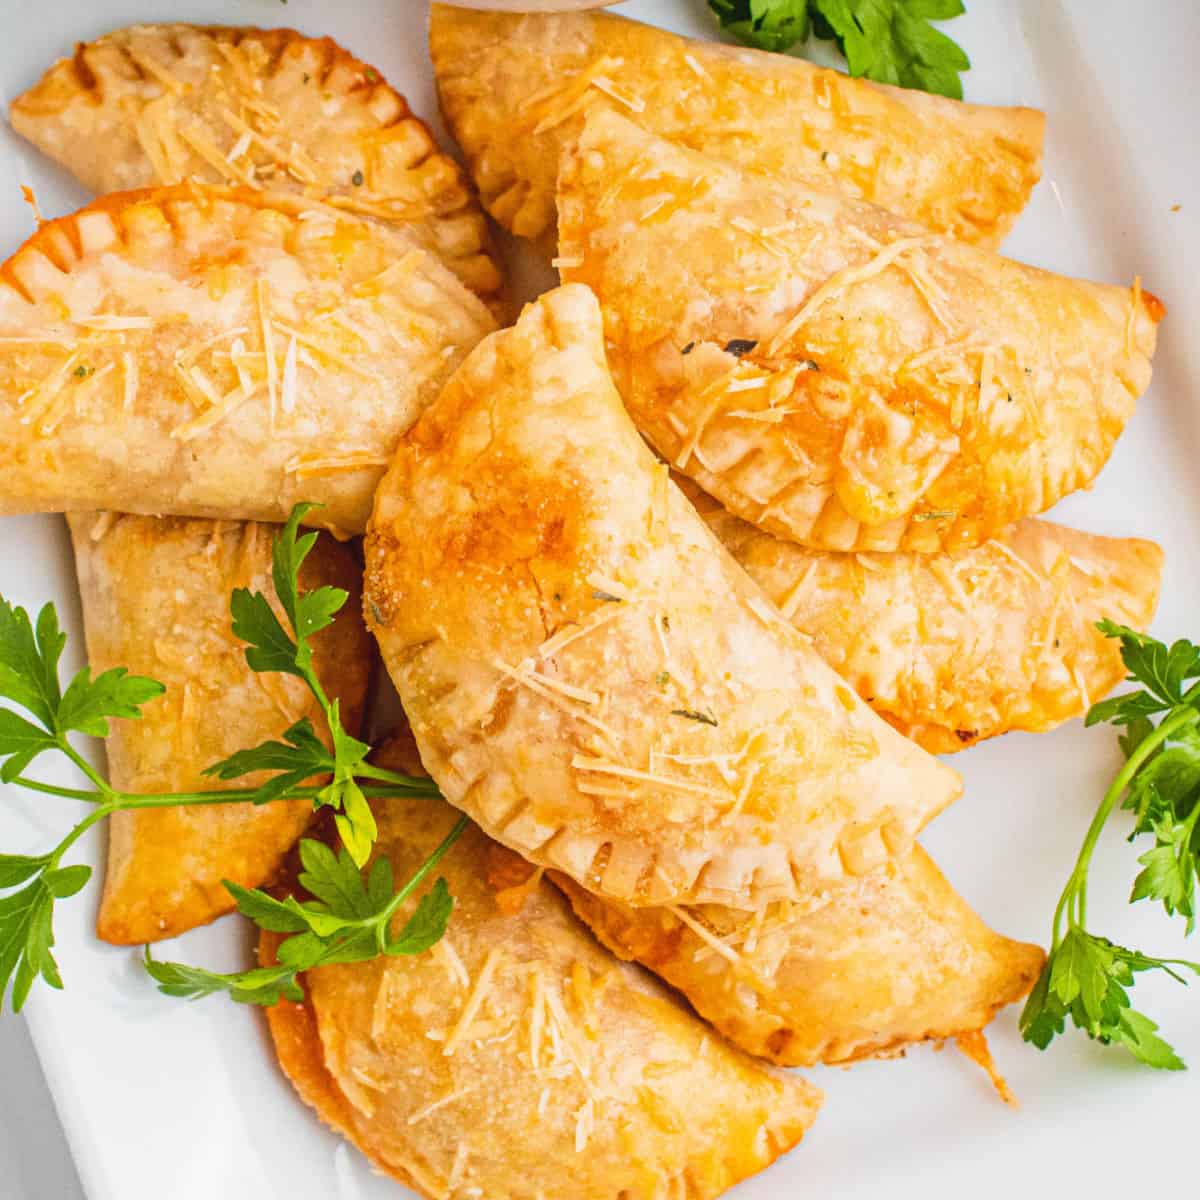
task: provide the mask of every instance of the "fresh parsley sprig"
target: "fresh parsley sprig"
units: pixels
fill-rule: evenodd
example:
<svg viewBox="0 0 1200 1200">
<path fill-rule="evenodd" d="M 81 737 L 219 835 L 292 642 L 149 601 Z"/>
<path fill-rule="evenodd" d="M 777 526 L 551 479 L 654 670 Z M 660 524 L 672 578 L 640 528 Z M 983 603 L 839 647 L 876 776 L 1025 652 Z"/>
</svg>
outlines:
<svg viewBox="0 0 1200 1200">
<path fill-rule="evenodd" d="M 331 748 L 326 747 L 307 718 L 295 723 L 282 738 L 236 753 L 205 772 L 225 782 L 256 772 L 269 773 L 259 786 L 178 793 L 127 793 L 116 788 L 80 753 L 71 736 L 107 737 L 110 719 L 140 719 L 144 705 L 163 694 L 163 684 L 116 667 L 95 677 L 86 666 L 62 688 L 59 665 L 66 642 L 53 605 L 44 606 L 35 620 L 0 597 L 0 697 L 17 707 L 0 706 L 0 782 L 91 805 L 90 811 L 48 852 L 38 855 L 0 855 L 0 1006 L 11 985 L 11 1004 L 19 1011 L 38 978 L 56 989 L 63 983 L 54 954 L 53 917 L 56 902 L 80 893 L 92 875 L 90 866 L 64 864 L 64 857 L 87 831 L 118 811 L 210 804 L 263 803 L 301 798 L 332 809 L 345 850 L 330 867 L 320 842 L 302 842 L 314 902 L 290 908 L 290 936 L 281 949 L 282 975 L 274 994 L 295 994 L 297 973 L 343 954 L 364 954 L 369 943 L 377 953 L 418 953 L 442 935 L 449 897 L 437 886 L 423 899 L 408 927 L 394 939 L 388 931 L 391 918 L 461 831 L 461 825 L 429 862 L 393 897 L 390 866 L 375 864 L 366 885 L 360 875 L 377 833 L 368 798 L 440 795 L 434 783 L 376 767 L 365 759 L 371 747 L 345 732 L 337 699 L 329 699 L 314 669 L 311 638 L 329 625 L 348 599 L 346 591 L 328 586 L 305 592 L 298 583 L 301 570 L 317 534 L 299 534 L 299 522 L 312 506 L 299 505 L 273 544 L 273 586 L 288 625 L 284 626 L 265 594 L 238 589 L 231 601 L 234 632 L 247 642 L 246 659 L 255 672 L 284 672 L 302 678 L 321 707 L 329 729 Z M 159 964 L 156 969 L 173 971 L 176 990 L 183 971 L 228 982 L 208 988 L 258 1003 L 272 991 L 260 975 L 212 976 L 195 968 Z M 91 788 L 61 787 L 25 774 L 41 754 L 61 753 L 85 776 Z M 225 883 L 243 912 L 257 922 L 277 903 L 270 896 Z M 342 899 L 334 901 L 328 888 L 336 879 Z M 307 782 L 327 774 L 329 783 Z"/>
<path fill-rule="evenodd" d="M 930 23 L 958 17 L 966 10 L 961 0 L 707 0 L 723 28 L 747 44 L 780 53 L 808 40 L 810 36 L 835 42 L 846 59 L 851 75 L 962 99 L 961 72 L 970 69 L 969 57 L 953 40 Z"/>
<path fill-rule="evenodd" d="M 1019 1018 L 1023 1037 L 1044 1050 L 1069 1020 L 1095 1040 L 1123 1045 L 1141 1061 L 1159 1069 L 1182 1070 L 1185 1063 L 1159 1035 L 1156 1023 L 1132 1008 L 1129 992 L 1138 973 L 1159 970 L 1186 984 L 1186 973 L 1200 974 L 1200 964 L 1184 960 L 1157 958 L 1112 943 L 1087 929 L 1088 875 L 1098 839 L 1118 805 L 1136 814 L 1129 841 L 1149 833 L 1156 844 L 1138 859 L 1143 869 L 1134 881 L 1130 901 L 1158 900 L 1169 915 L 1183 915 L 1190 935 L 1194 926 L 1200 810 L 1200 647 L 1183 640 L 1169 646 L 1109 620 L 1098 624 L 1104 635 L 1119 639 L 1129 680 L 1141 688 L 1095 704 L 1087 716 L 1087 725 L 1109 722 L 1125 730 L 1119 740 L 1127 761 L 1107 791 L 1086 834 L 1080 854 L 1055 911 L 1049 958 Z"/>
<path fill-rule="evenodd" d="M 299 903 L 292 895 L 280 900 L 263 891 L 227 884 L 241 912 L 264 930 L 292 935 L 279 944 L 276 964 L 238 973 L 220 974 L 179 963 L 155 961 L 146 947 L 145 967 L 165 995 L 195 999 L 222 992 L 238 1002 L 270 1006 L 285 998 L 299 1002 L 304 997 L 297 976 L 318 966 L 366 961 L 379 956 L 408 956 L 423 953 L 439 941 L 446 930 L 454 903 L 444 879 L 437 880 L 396 935 L 390 929 L 399 908 L 427 878 L 466 826 L 465 816 L 401 889 L 395 889 L 391 864 L 384 856 L 377 857 L 364 884 L 363 874 L 347 850 L 336 853 L 320 841 L 305 839 L 299 847 L 303 869 L 297 881 L 315 899 Z"/>
</svg>

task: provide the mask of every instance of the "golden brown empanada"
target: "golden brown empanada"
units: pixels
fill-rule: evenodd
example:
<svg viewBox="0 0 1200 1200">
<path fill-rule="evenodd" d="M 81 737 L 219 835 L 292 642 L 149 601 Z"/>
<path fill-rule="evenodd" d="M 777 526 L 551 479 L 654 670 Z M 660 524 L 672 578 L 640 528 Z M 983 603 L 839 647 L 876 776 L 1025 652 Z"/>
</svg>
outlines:
<svg viewBox="0 0 1200 1200">
<path fill-rule="evenodd" d="M 1104 537 L 1033 519 L 1024 520 L 974 549 L 947 554 L 843 554 L 806 549 L 758 530 L 709 502 L 699 509 L 710 528 L 788 619 L 811 638 L 815 649 L 881 716 L 932 753 L 946 753 L 1011 730 L 1043 731 L 1082 714 L 1125 676 L 1118 643 L 1097 631 L 1096 622 L 1106 617 L 1140 630 L 1148 629 L 1157 603 L 1164 555 L 1158 545 L 1144 540 Z"/>
<path fill-rule="evenodd" d="M 280 736 L 295 721 L 307 715 L 324 738 L 326 731 L 319 707 L 300 680 L 285 675 L 255 673 L 244 660 L 245 644 L 231 633 L 230 594 L 238 586 L 271 595 L 271 544 L 276 528 L 257 524 L 80 513 L 70 517 L 90 664 L 95 672 L 121 666 L 164 683 L 167 693 L 145 705 L 143 719 L 113 722 L 106 743 L 110 777 L 117 788 L 131 792 L 177 792 L 256 786 L 264 777 L 251 776 L 224 784 L 202 774 L 203 769 L 240 750 Z M 234 903 L 222 880 L 256 888 L 274 878 L 290 848 L 312 819 L 312 802 L 301 799 L 264 805 L 213 805 L 120 812 L 109 823 L 109 861 L 98 925 L 99 937 L 117 944 L 137 944 L 174 936 L 232 910 Z M 302 568 L 301 584 L 308 589 L 331 583 L 352 593 L 333 625 L 315 636 L 315 666 L 329 694 L 340 699 L 344 725 L 355 732 L 362 714 L 373 652 L 359 614 L 359 571 L 348 551 L 323 535 Z"/>
<path fill-rule="evenodd" d="M 293 191 L 352 212 L 403 223 L 479 295 L 493 299 L 502 283 L 482 214 L 460 167 L 437 148 L 430 132 L 375 69 L 359 61 L 330 38 L 307 38 L 294 31 L 164 24 L 131 26 L 77 47 L 72 58 L 59 60 L 34 87 L 12 102 L 12 127 L 98 193 L 174 184 L 189 180 Z"/>
<path fill-rule="evenodd" d="M 397 440 L 469 350 L 495 324 L 486 309 L 439 261 L 400 230 L 279 194 L 183 184 L 175 188 L 107 197 L 69 217 L 45 224 L 0 270 L 0 513 L 103 508 L 124 511 L 282 521 L 299 499 L 322 502 L 309 521 L 349 533 L 362 532 L 375 488 Z"/>
<path fill-rule="evenodd" d="M 554 237 L 556 177 L 561 149 L 577 136 L 588 110 L 613 107 L 656 134 L 785 181 L 840 188 L 845 195 L 869 200 L 966 241 L 997 245 L 1025 204 L 1040 174 L 1044 116 L 1030 109 L 982 107 L 858 79 L 791 57 L 687 39 L 647 25 L 600 13 L 525 16 L 470 11 L 433 4 L 431 49 L 443 113 L 464 151 L 486 207 L 504 227 L 526 238 Z"/>
<path fill-rule="evenodd" d="M 754 909 L 770 900 L 806 897 L 824 883 L 877 867 L 890 853 L 906 853 L 914 833 L 959 793 L 958 777 L 879 720 L 823 662 L 725 553 L 637 435 L 607 374 L 599 308 L 588 289 L 576 286 L 550 292 L 525 310 L 516 326 L 482 342 L 400 446 L 378 493 L 366 546 L 365 608 L 429 769 L 445 795 L 496 837 L 534 862 L 558 868 L 603 895 L 636 904 L 713 902 Z"/>
<path fill-rule="evenodd" d="M 1148 382 L 1161 304 L 1147 292 L 1061 278 L 933 234 L 873 206 L 740 170 L 655 137 L 614 113 L 601 110 L 590 115 L 579 145 L 567 153 L 559 180 L 560 260 L 564 279 L 591 285 L 604 310 L 609 362 L 630 415 L 659 452 L 737 515 L 799 543 L 835 550 L 932 550 L 971 546 L 1093 481 Z"/>
<path fill-rule="evenodd" d="M 456 901 L 448 932 L 429 954 L 320 968 L 306 973 L 306 1003 L 281 1002 L 267 1013 L 280 1063 L 305 1101 L 381 1168 L 428 1198 L 485 1196 L 489 1200 L 571 1196 L 571 1200 L 708 1200 L 762 1169 L 798 1142 L 816 1114 L 820 1094 L 798 1078 L 777 1073 L 728 1046 L 639 969 L 612 959 L 574 918 L 566 901 L 539 875 L 515 898 L 506 883 L 515 857 L 470 826 L 439 867 Z M 390 857 L 398 881 L 407 877 L 450 831 L 457 814 L 438 800 L 378 803 L 378 852 Z M 263 960 L 272 962 L 278 938 L 265 934 Z"/>
<path fill-rule="evenodd" d="M 843 1062 L 896 1052 L 909 1043 L 949 1038 L 982 1030 L 1000 1008 L 1025 996 L 1038 976 L 1045 956 L 1038 947 L 1009 940 L 991 931 L 957 894 L 924 851 L 917 847 L 872 873 L 836 886 L 817 905 L 778 903 L 753 915 L 718 906 L 635 909 L 596 898 L 564 876 L 555 876 L 577 913 L 615 954 L 641 962 L 681 991 L 703 1017 L 743 1049 L 787 1066 Z"/>
</svg>

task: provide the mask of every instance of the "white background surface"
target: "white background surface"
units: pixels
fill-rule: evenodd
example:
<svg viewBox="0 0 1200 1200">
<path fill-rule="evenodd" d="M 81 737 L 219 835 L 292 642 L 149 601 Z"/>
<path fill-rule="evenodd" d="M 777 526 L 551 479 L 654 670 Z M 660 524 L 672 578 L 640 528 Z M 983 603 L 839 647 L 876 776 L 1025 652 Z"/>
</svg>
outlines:
<svg viewBox="0 0 1200 1200">
<path fill-rule="evenodd" d="M 1063 271 L 1128 283 L 1136 273 L 1169 305 L 1152 388 L 1094 491 L 1060 504 L 1055 516 L 1094 531 L 1155 537 L 1169 553 L 1164 600 L 1155 629 L 1159 636 L 1200 635 L 1200 486 L 1197 482 L 1200 301 L 1200 8 L 1190 0 L 967 0 L 970 14 L 951 27 L 975 61 L 966 81 L 969 100 L 1043 106 L 1051 117 L 1045 179 L 1007 248 L 1010 255 Z M 211 1200 L 215 1198 L 382 1200 L 405 1193 L 371 1174 L 302 1108 L 276 1073 L 257 1015 L 217 1001 L 189 1006 L 154 995 L 129 952 L 100 946 L 89 934 L 95 904 L 86 897 L 62 905 L 58 925 L 65 994 L 35 994 L 28 1017 L 91 1200 Z M 995 1102 L 981 1076 L 952 1051 L 915 1050 L 906 1061 L 810 1072 L 828 1100 L 809 1140 L 785 1162 L 736 1192 L 738 1200 L 838 1199 L 864 1195 L 941 1200 L 1084 1192 L 1103 1199 L 1188 1179 L 1200 1094 L 1200 1074 L 1154 1075 L 1073 1035 L 1044 1056 L 1020 1045 L 1011 1011 L 993 1025 L 992 1047 L 1024 1105 L 1017 1115 Z M 1044 941 L 1053 904 L 1117 755 L 1109 734 L 1074 724 L 1045 737 L 1011 736 L 955 757 L 968 793 L 923 839 L 955 883 L 995 927 L 1015 936 Z M 5 0 L 0 9 L 0 98 L 9 99 L 75 41 L 127 22 L 172 19 L 298 27 L 335 36 L 382 71 L 424 117 L 434 113 L 419 0 L 192 0 Z M 6 1200 L 72 1200 L 50 1118 L 22 1040 L 7 1025 L 0 1034 L 0 1195 Z M 80 632 L 64 530 L 55 518 L 0 519 L 0 591 L 28 607 L 55 598 L 73 636 Z M 1135 858 L 1115 832 L 1102 847 L 1093 899 L 1095 929 L 1149 950 L 1179 953 L 1188 948 L 1156 910 L 1125 906 Z M 81 191 L 10 137 L 0 136 L 0 249 L 5 253 L 31 230 L 14 184 L 33 182 L 48 216 L 84 200 Z M 1137 985 L 1138 999 L 1185 1055 L 1200 1067 L 1200 992 L 1149 979 Z M 66 807 L 0 790 L 0 847 L 11 852 L 47 846 L 66 828 Z M 241 931 L 227 922 L 169 947 L 172 956 L 232 965 L 244 954 Z M 698 33 L 711 32 L 702 0 L 634 0 L 617 11 Z M 83 851 L 96 862 L 101 847 L 95 838 Z"/>
</svg>

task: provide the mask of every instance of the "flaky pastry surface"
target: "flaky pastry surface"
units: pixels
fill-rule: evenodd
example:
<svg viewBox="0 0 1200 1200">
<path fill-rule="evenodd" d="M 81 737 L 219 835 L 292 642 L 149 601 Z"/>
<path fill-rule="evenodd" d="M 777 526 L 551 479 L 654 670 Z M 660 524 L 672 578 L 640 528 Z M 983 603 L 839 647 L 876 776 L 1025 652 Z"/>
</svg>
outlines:
<svg viewBox="0 0 1200 1200">
<path fill-rule="evenodd" d="M 1101 634 L 1095 624 L 1105 617 L 1142 631 L 1149 627 L 1158 599 L 1164 554 L 1153 541 L 1099 536 L 1033 518 L 1022 521 L 970 551 L 936 554 L 844 554 L 807 549 L 756 529 L 712 504 L 700 502 L 708 526 L 796 628 L 810 636 L 818 653 L 886 720 L 933 753 L 947 753 L 1012 730 L 1042 732 L 1083 714 L 1125 677 L 1118 642 Z"/>
<path fill-rule="evenodd" d="M 636 909 L 598 899 L 567 878 L 555 875 L 577 913 L 618 956 L 641 962 L 683 993 L 697 1011 L 742 1049 L 786 1066 L 838 1063 L 897 1052 L 913 1042 L 945 1039 L 982 1030 L 1000 1008 L 1023 997 L 1034 984 L 1045 957 L 1040 948 L 1010 940 L 991 931 L 952 888 L 926 853 L 917 845 L 909 855 L 889 862 L 882 869 L 831 888 L 816 907 L 777 903 L 754 915 L 719 906 Z"/>
<path fill-rule="evenodd" d="M 1149 292 L 1062 278 L 934 234 L 870 205 L 740 170 L 654 136 L 612 111 L 595 111 L 575 148 L 567 151 L 559 180 L 560 266 L 564 280 L 588 284 L 602 303 L 613 375 L 635 422 L 662 455 L 742 518 L 800 543 L 835 550 L 929 551 L 974 545 L 1021 517 L 1036 514 L 1095 478 L 1149 381 L 1161 305 Z"/>
<path fill-rule="evenodd" d="M 1040 174 L 1044 116 L 1032 109 L 984 107 L 855 79 L 797 58 L 685 38 L 651 26 L 598 12 L 531 15 L 481 12 L 434 3 L 431 24 L 431 51 L 443 112 L 464 151 L 486 207 L 505 228 L 530 239 L 553 239 L 559 152 L 578 135 L 587 112 L 605 107 L 619 111 L 658 135 L 788 182 L 814 182 L 875 203 L 969 242 L 997 245 L 1025 204 Z"/>
<path fill-rule="evenodd" d="M 302 681 L 286 675 L 256 673 L 245 663 L 245 644 L 231 632 L 229 603 L 232 589 L 243 586 L 271 596 L 271 541 L 276 528 L 256 524 L 79 513 L 70 518 L 89 659 L 94 673 L 119 666 L 163 682 L 167 692 L 144 707 L 142 720 L 114 720 L 106 745 L 109 775 L 116 788 L 132 792 L 190 792 L 258 785 L 264 777 L 253 775 L 223 784 L 202 772 L 233 753 L 279 737 L 294 722 L 307 716 L 325 738 L 324 717 Z M 195 806 L 119 812 L 109 822 L 108 866 L 98 921 L 99 937 L 120 944 L 140 944 L 176 935 L 234 909 L 223 879 L 253 888 L 273 880 L 288 851 L 313 818 L 312 802 L 298 799 L 257 807 L 247 804 Z M 333 624 L 314 638 L 315 666 L 330 696 L 339 698 L 346 729 L 357 730 L 366 694 L 373 651 L 358 612 L 359 572 L 348 551 L 323 535 L 301 571 L 301 586 L 310 589 L 328 584 L 346 589 L 352 596 Z"/>
<path fill-rule="evenodd" d="M 425 763 L 446 796 L 501 841 L 533 861 L 563 870 L 600 894 L 637 904 L 712 901 L 753 909 L 773 898 L 804 898 L 820 882 L 871 869 L 894 852 L 906 852 L 914 832 L 958 794 L 959 779 L 876 717 L 824 663 L 726 554 L 635 432 L 607 373 L 598 306 L 587 289 L 575 285 L 550 292 L 525 310 L 517 325 L 483 342 L 403 442 L 380 489 L 366 547 L 365 612 L 411 722 Z"/>
<path fill-rule="evenodd" d="M 430 953 L 313 970 L 305 976 L 306 1004 L 281 1003 L 267 1013 L 281 1064 L 305 1100 L 380 1167 L 428 1198 L 534 1200 L 569 1194 L 582 1200 L 708 1200 L 765 1167 L 798 1142 L 816 1114 L 820 1094 L 797 1078 L 779 1074 L 730 1047 L 642 971 L 617 961 L 595 942 L 540 872 L 515 890 L 509 886 L 514 866 L 523 879 L 531 869 L 471 826 L 438 867 L 456 900 L 449 932 Z M 438 800 L 379 803 L 379 852 L 391 858 L 397 880 L 406 878 L 448 833 L 458 814 Z M 263 952 L 273 956 L 275 938 L 265 934 Z"/>
<path fill-rule="evenodd" d="M 502 283 L 482 212 L 460 167 L 438 149 L 428 128 L 378 73 L 329 38 L 308 38 L 292 30 L 160 24 L 130 26 L 79 46 L 11 104 L 13 128 L 98 193 L 171 185 L 189 180 L 295 192 L 351 212 L 402 224 L 482 297 L 494 299 Z"/>
<path fill-rule="evenodd" d="M 116 194 L 42 227 L 0 269 L 0 513 L 84 509 L 282 521 L 299 499 L 321 502 L 310 521 L 348 533 L 362 532 L 377 483 L 397 440 L 472 346 L 496 325 L 485 307 L 437 259 L 400 230 L 283 195 L 189 184 L 150 192 Z"/>
</svg>

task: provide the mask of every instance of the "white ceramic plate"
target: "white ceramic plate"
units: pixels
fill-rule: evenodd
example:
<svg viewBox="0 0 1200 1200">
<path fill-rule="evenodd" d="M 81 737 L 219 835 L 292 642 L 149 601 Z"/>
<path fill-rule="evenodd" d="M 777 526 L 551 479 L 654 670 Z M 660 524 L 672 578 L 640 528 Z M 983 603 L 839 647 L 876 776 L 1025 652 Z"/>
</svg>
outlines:
<svg viewBox="0 0 1200 1200">
<path fill-rule="evenodd" d="M 1098 532 L 1155 537 L 1167 548 L 1168 570 L 1157 634 L 1200 636 L 1200 479 L 1200 426 L 1194 386 L 1200 375 L 1200 87 L 1193 62 L 1200 45 L 1200 6 L 1181 0 L 1141 5 L 1135 21 L 1125 0 L 966 0 L 971 13 L 952 27 L 976 63 L 965 83 L 970 100 L 1043 106 L 1051 118 L 1045 178 L 1008 246 L 1010 254 L 1057 270 L 1128 283 L 1137 273 L 1169 305 L 1152 388 L 1096 488 L 1059 506 L 1057 517 Z M 39 1051 L 90 1200 L 212 1200 L 216 1198 L 379 1200 L 403 1195 L 322 1128 L 277 1073 L 259 1014 L 216 1000 L 191 1005 L 158 997 L 130 952 L 102 946 L 93 937 L 94 899 L 62 903 L 57 927 L 66 992 L 36 994 L 27 1011 Z M 916 1050 L 905 1060 L 810 1072 L 828 1099 L 808 1142 L 785 1161 L 737 1191 L 739 1200 L 880 1196 L 932 1200 L 1051 1194 L 1063 1187 L 1101 1198 L 1186 1178 L 1183 1158 L 1158 1157 L 1157 1148 L 1188 1147 L 1200 1101 L 1200 1074 L 1157 1075 L 1073 1035 L 1044 1056 L 1019 1043 L 1011 1010 L 992 1026 L 992 1048 L 1023 1104 L 1015 1114 L 997 1102 L 982 1075 L 953 1051 Z M 957 885 L 996 928 L 1015 936 L 1044 941 L 1050 914 L 1088 818 L 1118 758 L 1110 735 L 1076 723 L 1047 736 L 1012 735 L 956 757 L 968 783 L 965 799 L 935 823 L 924 840 Z M 425 0 L 196 0 L 5 0 L 0 9 L 0 99 L 9 100 L 73 43 L 126 23 L 167 19 L 296 27 L 335 37 L 380 68 L 426 118 L 436 110 L 424 43 Z M 59 518 L 0 518 L 0 592 L 29 607 L 56 600 L 79 656 L 80 626 L 65 529 Z M 1134 858 L 1114 830 L 1099 858 L 1093 902 L 1096 929 L 1159 952 L 1184 953 L 1185 943 L 1157 912 L 1125 905 Z M 68 211 L 87 197 L 11 135 L 0 134 L 0 252 L 7 254 L 32 230 L 16 184 L 33 184 L 47 216 Z M 64 803 L 0 790 L 0 848 L 15 853 L 49 846 L 72 816 Z M 1200 1067 L 1200 990 L 1146 979 L 1136 993 L 1178 1047 Z M 167 947 L 170 956 L 230 966 L 246 959 L 246 930 L 228 920 Z M 703 36 L 712 32 L 703 0 L 632 0 L 617 11 Z M 100 837 L 83 844 L 81 856 L 100 862 Z"/>
</svg>

